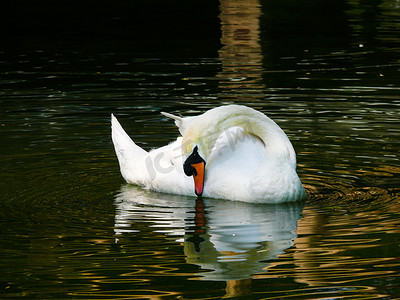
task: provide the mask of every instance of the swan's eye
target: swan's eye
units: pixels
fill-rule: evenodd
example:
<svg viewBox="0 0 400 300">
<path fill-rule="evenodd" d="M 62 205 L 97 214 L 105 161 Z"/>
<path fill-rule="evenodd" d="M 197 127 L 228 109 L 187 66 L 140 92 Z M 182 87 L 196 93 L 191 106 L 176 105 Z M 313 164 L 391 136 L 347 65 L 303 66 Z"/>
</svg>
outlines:
<svg viewBox="0 0 400 300">
<path fill-rule="evenodd" d="M 198 175 L 197 172 L 196 168 L 192 167 L 192 172 L 194 176 L 197 176 Z"/>
<path fill-rule="evenodd" d="M 193 169 L 189 163 L 188 164 L 188 159 L 187 159 L 184 164 L 183 166 L 184 172 L 187 176 L 192 176 L 193 174 Z"/>
</svg>

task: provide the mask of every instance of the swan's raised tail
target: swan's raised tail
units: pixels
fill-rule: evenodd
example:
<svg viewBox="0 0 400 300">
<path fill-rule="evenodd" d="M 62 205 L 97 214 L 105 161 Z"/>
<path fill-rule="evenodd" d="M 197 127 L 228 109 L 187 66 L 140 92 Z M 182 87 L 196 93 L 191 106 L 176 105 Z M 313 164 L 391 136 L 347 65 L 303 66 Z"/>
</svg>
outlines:
<svg viewBox="0 0 400 300">
<path fill-rule="evenodd" d="M 139 182 L 145 178 L 140 178 L 142 174 L 142 170 L 144 166 L 144 162 L 148 152 L 143 149 L 135 144 L 124 130 L 120 124 L 115 116 L 111 113 L 111 119 L 112 139 L 117 157 L 119 162 L 121 173 L 123 177 L 127 182 L 132 183 L 141 183 Z"/>
</svg>

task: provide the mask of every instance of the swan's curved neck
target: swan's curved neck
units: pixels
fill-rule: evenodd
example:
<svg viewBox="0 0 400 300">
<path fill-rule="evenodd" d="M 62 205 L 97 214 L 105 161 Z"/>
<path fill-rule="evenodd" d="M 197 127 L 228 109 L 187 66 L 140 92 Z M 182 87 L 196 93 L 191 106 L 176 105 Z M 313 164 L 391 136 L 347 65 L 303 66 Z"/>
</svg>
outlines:
<svg viewBox="0 0 400 300">
<path fill-rule="evenodd" d="M 219 136 L 227 129 L 236 126 L 240 126 L 247 133 L 255 136 L 261 139 L 265 146 L 266 150 L 266 155 L 278 157 L 285 159 L 289 159 L 292 163 L 296 164 L 295 154 L 294 150 L 288 138 L 281 128 L 272 120 L 262 113 L 246 107 L 232 105 L 232 109 L 228 110 L 227 109 L 218 111 L 218 109 L 208 111 L 199 118 L 192 121 L 185 131 L 183 136 L 182 147 L 183 154 L 187 156 L 191 152 L 195 145 L 198 145 L 201 150 L 201 154 L 206 161 L 214 145 Z"/>
</svg>

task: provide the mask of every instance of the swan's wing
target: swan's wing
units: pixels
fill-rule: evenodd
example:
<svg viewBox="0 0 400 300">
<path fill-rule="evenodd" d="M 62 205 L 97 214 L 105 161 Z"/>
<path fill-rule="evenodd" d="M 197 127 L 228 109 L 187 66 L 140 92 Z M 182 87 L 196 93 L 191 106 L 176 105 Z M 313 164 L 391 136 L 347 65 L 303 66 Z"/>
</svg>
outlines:
<svg viewBox="0 0 400 300">
<path fill-rule="evenodd" d="M 181 150 L 182 137 L 178 137 L 177 140 L 163 147 L 151 150 L 145 160 L 146 168 L 150 179 L 146 186 L 146 187 L 156 191 L 177 194 L 193 195 L 193 179 L 185 175 L 183 171 L 183 160 Z"/>
<path fill-rule="evenodd" d="M 120 166 L 121 173 L 124 179 L 129 183 L 133 183 L 157 191 L 176 194 L 186 194 L 191 195 L 193 192 L 192 179 L 183 174 L 183 165 L 181 151 L 181 147 L 182 137 L 180 137 L 174 142 L 160 148 L 154 149 L 148 152 L 135 144 L 123 129 L 115 116 L 111 115 L 112 138 Z"/>
<path fill-rule="evenodd" d="M 192 121 L 192 120 L 197 117 L 182 117 L 176 116 L 172 114 L 164 112 L 161 112 L 161 114 L 167 117 L 175 120 L 175 123 L 179 130 L 179 131 L 183 137 L 185 131 L 188 126 Z"/>
<path fill-rule="evenodd" d="M 143 149 L 135 144 L 124 130 L 116 118 L 112 113 L 111 118 L 112 139 L 117 157 L 119 162 L 121 173 L 123 177 L 126 181 L 130 183 L 143 184 L 144 180 L 146 182 L 147 172 L 144 172 L 144 161 L 147 156 L 148 152 Z"/>
</svg>

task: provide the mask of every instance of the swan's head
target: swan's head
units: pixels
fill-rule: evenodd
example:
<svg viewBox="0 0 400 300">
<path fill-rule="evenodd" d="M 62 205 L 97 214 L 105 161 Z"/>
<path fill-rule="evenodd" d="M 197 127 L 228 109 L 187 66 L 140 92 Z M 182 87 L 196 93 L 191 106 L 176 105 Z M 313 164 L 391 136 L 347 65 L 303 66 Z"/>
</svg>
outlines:
<svg viewBox="0 0 400 300">
<path fill-rule="evenodd" d="M 183 166 L 184 172 L 187 176 L 193 176 L 194 180 L 195 188 L 195 192 L 197 196 L 201 196 L 203 192 L 204 188 L 205 168 L 206 163 L 205 161 L 200 155 L 198 151 L 198 146 L 195 146 L 192 152 L 187 158 L 185 161 Z"/>
</svg>

